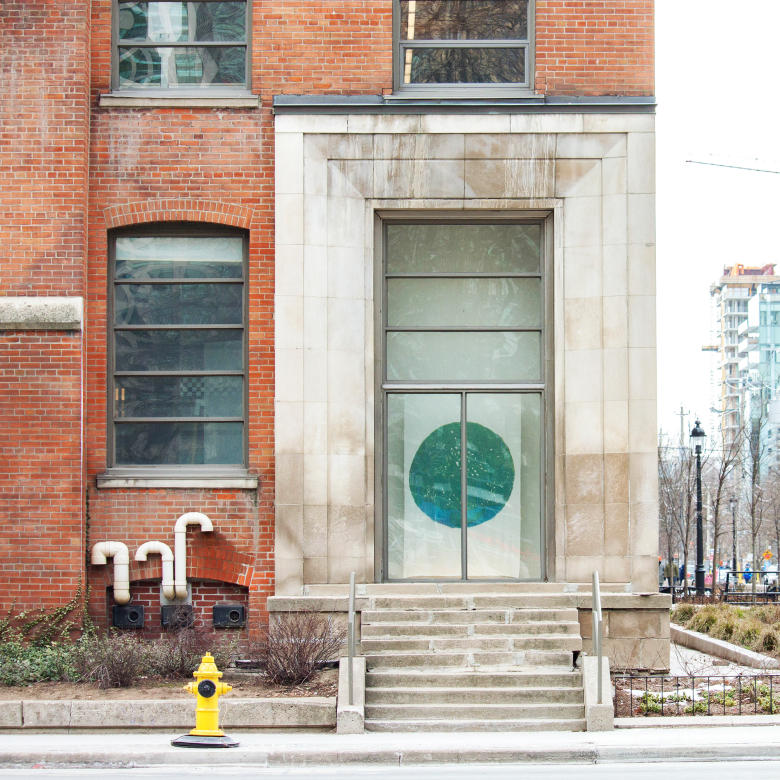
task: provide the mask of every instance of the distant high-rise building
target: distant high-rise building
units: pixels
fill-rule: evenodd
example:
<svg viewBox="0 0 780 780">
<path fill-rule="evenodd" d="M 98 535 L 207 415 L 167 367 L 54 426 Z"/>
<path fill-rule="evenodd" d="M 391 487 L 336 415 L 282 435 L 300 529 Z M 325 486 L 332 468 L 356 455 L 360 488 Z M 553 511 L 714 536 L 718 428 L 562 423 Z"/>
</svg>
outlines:
<svg viewBox="0 0 780 780">
<path fill-rule="evenodd" d="M 754 406 L 758 389 L 759 396 L 768 400 L 774 393 L 780 373 L 774 365 L 777 360 L 775 344 L 780 345 L 780 276 L 776 276 L 774 263 L 752 268 L 738 263 L 724 269 L 723 275 L 711 287 L 711 294 L 715 299 L 715 320 L 719 358 L 716 378 L 721 416 L 721 428 L 725 441 L 733 440 L 747 406 Z"/>
</svg>

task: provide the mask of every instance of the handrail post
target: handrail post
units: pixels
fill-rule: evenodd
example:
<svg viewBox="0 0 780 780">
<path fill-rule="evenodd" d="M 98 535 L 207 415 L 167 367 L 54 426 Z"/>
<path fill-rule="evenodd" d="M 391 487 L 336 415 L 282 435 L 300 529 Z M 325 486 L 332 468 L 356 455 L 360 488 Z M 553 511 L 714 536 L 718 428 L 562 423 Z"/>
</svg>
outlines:
<svg viewBox="0 0 780 780">
<path fill-rule="evenodd" d="M 600 593 L 598 572 L 594 571 L 592 577 L 592 621 L 593 649 L 597 657 L 597 684 L 598 688 L 597 699 L 598 704 L 602 704 L 602 651 L 603 625 Z"/>
<path fill-rule="evenodd" d="M 348 702 L 350 706 L 353 705 L 353 660 L 355 648 L 355 572 L 351 572 L 350 577 L 348 620 L 348 685 L 349 691 Z"/>
</svg>

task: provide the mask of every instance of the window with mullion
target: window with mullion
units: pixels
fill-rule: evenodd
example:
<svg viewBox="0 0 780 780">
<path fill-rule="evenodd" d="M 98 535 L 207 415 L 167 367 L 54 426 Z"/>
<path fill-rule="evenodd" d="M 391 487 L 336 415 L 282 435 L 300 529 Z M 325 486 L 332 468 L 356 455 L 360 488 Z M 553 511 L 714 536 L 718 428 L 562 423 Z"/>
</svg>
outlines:
<svg viewBox="0 0 780 780">
<path fill-rule="evenodd" d="M 203 0 L 199 2 L 114 0 L 114 88 L 121 90 L 152 89 L 234 88 L 246 89 L 248 85 L 248 59 L 249 3 L 245 0 Z"/>
<path fill-rule="evenodd" d="M 530 84 L 530 30 L 529 15 L 531 0 L 395 0 L 397 44 L 396 80 L 399 89 L 429 89 L 433 87 L 506 87 L 528 88 Z"/>
<path fill-rule="evenodd" d="M 245 274 L 246 236 L 234 232 L 194 233 L 183 229 L 178 231 L 135 230 L 114 235 L 111 285 L 113 319 L 111 409 L 113 466 L 243 466 L 245 458 Z"/>
<path fill-rule="evenodd" d="M 544 438 L 543 412 L 545 403 L 543 234 L 541 223 L 419 222 L 385 225 L 385 262 L 382 306 L 383 346 L 382 403 L 384 577 L 390 580 L 447 579 L 539 579 L 543 576 Z"/>
</svg>

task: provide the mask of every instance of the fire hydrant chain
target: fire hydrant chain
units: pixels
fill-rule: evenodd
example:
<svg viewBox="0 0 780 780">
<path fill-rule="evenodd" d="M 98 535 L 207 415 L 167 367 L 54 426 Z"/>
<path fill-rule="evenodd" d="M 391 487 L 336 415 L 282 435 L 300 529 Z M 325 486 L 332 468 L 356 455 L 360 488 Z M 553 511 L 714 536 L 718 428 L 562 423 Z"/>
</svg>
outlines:
<svg viewBox="0 0 780 780">
<path fill-rule="evenodd" d="M 184 690 L 196 695 L 196 726 L 189 733 L 172 741 L 173 745 L 185 747 L 237 747 L 239 743 L 226 735 L 219 727 L 219 696 L 232 690 L 232 686 L 221 681 L 223 673 L 218 670 L 212 655 L 208 652 L 203 658 L 198 670 L 192 673 L 196 680 L 184 686 Z"/>
</svg>

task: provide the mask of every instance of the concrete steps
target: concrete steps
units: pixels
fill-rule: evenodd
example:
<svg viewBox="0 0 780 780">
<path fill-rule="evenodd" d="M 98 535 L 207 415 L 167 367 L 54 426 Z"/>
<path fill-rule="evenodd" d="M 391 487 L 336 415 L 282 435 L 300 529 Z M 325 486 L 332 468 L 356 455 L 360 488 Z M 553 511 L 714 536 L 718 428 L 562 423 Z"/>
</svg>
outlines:
<svg viewBox="0 0 780 780">
<path fill-rule="evenodd" d="M 572 720 L 533 718 L 521 720 L 470 720 L 464 719 L 452 720 L 410 719 L 388 720 L 366 720 L 365 729 L 372 732 L 419 732 L 423 733 L 482 732 L 530 732 L 553 731 L 584 731 L 586 727 L 585 717 Z"/>
<path fill-rule="evenodd" d="M 475 731 L 580 730 L 584 728 L 584 700 L 580 670 L 573 669 L 573 653 L 582 648 L 577 611 L 560 591 L 536 593 L 526 590 L 520 592 L 436 593 L 415 594 L 409 592 L 372 595 L 370 606 L 362 611 L 360 652 L 366 657 L 366 729 L 373 731 Z"/>
</svg>

